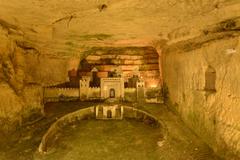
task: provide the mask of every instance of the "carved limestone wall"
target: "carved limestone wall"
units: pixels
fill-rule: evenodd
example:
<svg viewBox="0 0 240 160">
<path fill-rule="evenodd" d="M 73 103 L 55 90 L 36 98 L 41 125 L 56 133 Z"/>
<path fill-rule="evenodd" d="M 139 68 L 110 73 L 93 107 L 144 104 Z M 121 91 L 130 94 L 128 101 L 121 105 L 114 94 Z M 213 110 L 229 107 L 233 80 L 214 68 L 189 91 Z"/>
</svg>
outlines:
<svg viewBox="0 0 240 160">
<path fill-rule="evenodd" d="M 79 88 L 57 88 L 55 87 L 49 88 L 48 87 L 44 89 L 44 102 L 54 102 L 63 101 L 78 100 L 80 97 L 79 92 L 80 94 L 80 92 Z M 87 87 L 87 92 L 85 92 L 87 97 L 87 99 L 99 99 L 101 98 L 100 89 L 99 87 L 89 87 L 88 89 Z"/>
<path fill-rule="evenodd" d="M 96 98 L 101 98 L 101 92 L 100 87 L 90 87 L 88 91 L 88 95 L 90 96 L 88 96 L 91 100 L 91 98 L 95 99 Z"/>
<path fill-rule="evenodd" d="M 236 157 L 232 159 L 240 159 L 240 109 L 240 64 L 240 48 L 239 37 L 222 39 L 209 41 L 204 44 L 198 44 L 198 49 L 194 49 L 187 51 L 183 51 L 177 50 L 163 53 L 163 72 L 164 80 L 168 88 L 169 96 L 170 100 L 185 122 L 191 128 L 220 155 L 229 159 L 229 157 Z M 207 89 L 210 84 L 211 86 L 211 90 Z"/>
<path fill-rule="evenodd" d="M 100 105 L 95 107 L 95 111 L 96 119 L 113 120 L 113 119 L 118 120 L 122 120 L 123 118 L 123 106 L 115 105 L 110 106 L 108 105 L 104 106 L 106 105 Z"/>
<path fill-rule="evenodd" d="M 39 85 L 33 84 L 31 85 L 29 85 L 25 86 L 23 93 L 24 101 L 25 103 L 24 108 L 25 112 L 30 112 L 28 111 L 35 112 L 39 112 L 39 113 L 43 111 L 43 87 Z"/>
<path fill-rule="evenodd" d="M 44 88 L 44 102 L 55 102 L 63 100 L 63 101 L 75 99 L 79 99 L 79 88 Z"/>
<path fill-rule="evenodd" d="M 36 49 L 30 45 L 28 47 L 23 39 L 22 30 L 18 27 L 0 19 L 0 23 L 0 103 L 0 126 L 1 124 L 0 132 L 5 138 L 9 138 L 16 129 L 23 124 L 25 119 L 29 119 L 33 112 L 40 114 L 42 106 L 42 90 L 41 85 L 35 83 L 35 85 L 29 84 L 26 77 L 30 74 L 27 71 L 27 64 L 32 60 L 26 59 L 25 54 L 35 54 Z"/>
</svg>

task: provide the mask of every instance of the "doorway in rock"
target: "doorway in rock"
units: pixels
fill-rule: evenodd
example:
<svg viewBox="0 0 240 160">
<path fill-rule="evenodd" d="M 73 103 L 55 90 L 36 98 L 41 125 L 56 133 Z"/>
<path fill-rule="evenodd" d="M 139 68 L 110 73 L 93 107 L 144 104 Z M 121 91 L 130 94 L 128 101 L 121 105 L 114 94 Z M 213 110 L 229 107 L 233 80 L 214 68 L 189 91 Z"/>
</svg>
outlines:
<svg viewBox="0 0 240 160">
<path fill-rule="evenodd" d="M 110 98 L 115 98 L 115 89 L 111 88 L 113 89 L 110 89 Z"/>
<path fill-rule="evenodd" d="M 107 112 L 107 118 L 112 118 L 112 112 L 113 111 L 109 110 Z"/>
</svg>

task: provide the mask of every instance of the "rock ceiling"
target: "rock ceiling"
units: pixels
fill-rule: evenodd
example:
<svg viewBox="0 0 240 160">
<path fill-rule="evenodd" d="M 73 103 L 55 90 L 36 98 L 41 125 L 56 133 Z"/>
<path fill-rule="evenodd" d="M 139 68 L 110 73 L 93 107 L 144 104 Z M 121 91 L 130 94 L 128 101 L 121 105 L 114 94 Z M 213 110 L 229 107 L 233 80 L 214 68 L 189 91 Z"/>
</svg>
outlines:
<svg viewBox="0 0 240 160">
<path fill-rule="evenodd" d="M 214 24 L 226 19 L 238 16 L 240 15 L 240 0 L 26 0 L 22 1 L 16 0 L 0 0 L 0 24 L 2 28 L 8 31 L 7 34 L 11 37 L 15 39 L 19 38 L 31 47 L 36 48 L 40 53 L 48 55 L 62 55 L 66 56 L 79 53 L 89 47 L 94 46 L 126 46 L 124 45 L 142 46 L 151 45 L 154 41 L 162 39 L 168 39 L 171 33 L 190 36 L 194 36 L 199 35 L 206 26 Z"/>
</svg>

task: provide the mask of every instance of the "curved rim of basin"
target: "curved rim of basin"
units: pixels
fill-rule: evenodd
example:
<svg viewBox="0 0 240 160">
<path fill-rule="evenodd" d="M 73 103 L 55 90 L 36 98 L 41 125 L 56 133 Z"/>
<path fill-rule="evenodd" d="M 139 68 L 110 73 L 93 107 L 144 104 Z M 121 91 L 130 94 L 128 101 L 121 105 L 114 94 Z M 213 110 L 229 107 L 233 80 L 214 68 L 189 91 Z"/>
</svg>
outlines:
<svg viewBox="0 0 240 160">
<path fill-rule="evenodd" d="M 60 118 L 52 124 L 44 135 L 38 148 L 38 152 L 41 153 L 47 153 L 49 147 L 52 146 L 52 145 L 56 139 L 56 135 L 60 130 L 61 132 L 61 128 L 77 121 L 86 119 L 95 118 L 95 110 L 96 106 L 91 106 L 93 107 L 89 107 L 82 109 L 80 109 L 74 112 L 70 113 L 67 114 Z M 125 105 L 121 106 L 124 108 L 124 113 L 126 112 L 132 112 L 133 116 L 126 115 L 124 114 L 124 118 L 129 118 L 142 120 L 149 119 L 153 122 L 159 126 L 161 126 L 163 130 L 162 131 L 165 136 L 167 132 L 167 129 L 162 121 L 153 115 L 147 112 L 140 109 L 128 106 L 123 106 Z M 137 116 L 139 112 L 142 116 L 138 117 Z"/>
</svg>

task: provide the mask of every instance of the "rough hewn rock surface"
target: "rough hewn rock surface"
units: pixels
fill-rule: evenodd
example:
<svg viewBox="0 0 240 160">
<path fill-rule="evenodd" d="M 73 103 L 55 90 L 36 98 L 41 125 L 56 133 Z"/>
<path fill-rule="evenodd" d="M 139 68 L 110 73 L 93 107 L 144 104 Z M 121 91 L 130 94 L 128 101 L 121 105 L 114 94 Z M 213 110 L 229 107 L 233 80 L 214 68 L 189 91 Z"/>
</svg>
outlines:
<svg viewBox="0 0 240 160">
<path fill-rule="evenodd" d="M 115 69 L 120 70 L 124 78 L 128 81 L 128 79 L 133 77 L 134 73 L 136 76 L 136 74 L 143 78 L 146 86 L 156 85 L 159 84 L 159 65 L 158 58 L 159 56 L 155 48 L 149 46 L 144 47 L 100 47 L 92 48 L 92 50 L 88 51 L 89 55 L 86 58 L 86 62 L 89 66 L 89 70 L 83 69 L 85 68 L 80 69 L 80 73 L 83 75 L 88 73 L 94 67 L 96 67 L 98 71 L 98 76 L 102 78 L 107 77 L 109 71 L 113 71 Z"/>
<path fill-rule="evenodd" d="M 18 32 L 17 28 L 7 25 L 7 28 L 0 28 L 1 33 L 0 36 L 0 45 L 1 43 L 0 50 L 0 101 L 1 101 L 0 106 L 0 121 L 1 125 L 0 134 L 7 134 L 12 131 L 16 129 L 17 126 L 21 125 L 23 119 L 28 117 L 32 113 L 36 110 L 40 111 L 42 102 L 41 99 L 42 95 L 42 91 L 41 86 L 37 85 L 31 85 L 25 81 L 28 74 L 27 72 L 26 63 L 25 53 L 26 55 L 28 49 L 25 50 L 23 46 L 19 45 L 18 42 L 22 42 L 23 38 L 22 36 L 18 34 L 13 37 L 9 36 L 8 30 L 13 30 Z"/>
<path fill-rule="evenodd" d="M 145 45 L 153 40 L 161 38 L 179 39 L 199 34 L 199 29 L 205 28 L 205 26 L 214 24 L 224 19 L 234 17 L 240 14 L 238 0 L 202 0 L 198 1 L 192 0 L 150 0 L 152 1 L 139 0 L 70 0 L 51 1 L 45 0 L 38 1 L 30 0 L 25 0 L 24 3 L 17 0 L 0 0 L 0 24 L 18 29 L 28 43 L 36 46 L 42 54 L 68 56 L 78 54 L 82 49 L 90 46 L 103 45 Z M 17 33 L 11 29 L 8 31 L 12 34 Z M 105 5 L 104 9 L 98 9 Z"/>
<path fill-rule="evenodd" d="M 240 57 L 239 53 L 240 49 L 239 36 L 231 38 L 227 38 L 219 40 L 215 40 L 205 43 L 199 48 L 190 51 L 176 50 L 163 53 L 163 60 L 164 80 L 169 90 L 169 96 L 172 102 L 183 119 L 191 128 L 221 155 L 230 158 L 231 153 L 239 156 L 232 159 L 238 159 L 240 155 L 240 138 L 239 121 L 240 107 L 239 109 L 240 102 L 238 97 L 240 96 L 239 87 L 240 82 L 238 77 L 239 73 L 239 65 Z M 209 66 L 215 69 L 216 77 L 216 81 L 207 78 L 206 72 Z M 207 81 L 211 81 L 215 86 L 215 90 L 208 90 L 206 87 Z"/>
</svg>

